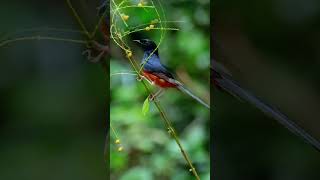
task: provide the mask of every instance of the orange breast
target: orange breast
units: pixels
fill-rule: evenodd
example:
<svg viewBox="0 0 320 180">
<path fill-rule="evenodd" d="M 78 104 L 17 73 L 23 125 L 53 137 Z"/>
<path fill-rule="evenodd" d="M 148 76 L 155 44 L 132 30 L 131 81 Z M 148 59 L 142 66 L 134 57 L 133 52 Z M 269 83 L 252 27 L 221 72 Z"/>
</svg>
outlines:
<svg viewBox="0 0 320 180">
<path fill-rule="evenodd" d="M 171 83 L 163 79 L 158 77 L 158 76 L 152 74 L 146 71 L 144 71 L 143 74 L 144 76 L 155 84 L 163 88 L 176 87 L 176 84 Z"/>
</svg>

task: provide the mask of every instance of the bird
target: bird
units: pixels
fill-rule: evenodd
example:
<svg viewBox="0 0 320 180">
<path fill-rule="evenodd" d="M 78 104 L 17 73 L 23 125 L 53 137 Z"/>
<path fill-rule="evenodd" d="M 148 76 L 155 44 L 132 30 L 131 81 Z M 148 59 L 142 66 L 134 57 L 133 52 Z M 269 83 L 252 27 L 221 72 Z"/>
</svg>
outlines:
<svg viewBox="0 0 320 180">
<path fill-rule="evenodd" d="M 153 41 L 149 39 L 141 39 L 137 40 L 132 40 L 135 42 L 141 47 L 144 52 L 144 54 L 140 65 L 142 66 L 142 76 L 152 84 L 154 84 L 159 87 L 160 87 L 160 90 L 153 95 L 151 99 L 155 99 L 153 98 L 158 97 L 163 94 L 163 90 L 169 88 L 175 88 L 188 95 L 207 108 L 210 109 L 210 107 L 208 104 L 198 97 L 188 89 L 179 81 L 177 79 L 174 74 L 170 72 L 169 68 L 162 64 L 160 60 L 159 52 L 157 46 L 157 44 Z"/>
<path fill-rule="evenodd" d="M 278 109 L 273 106 L 268 104 L 250 92 L 241 87 L 232 77 L 228 72 L 224 66 L 217 62 L 214 56 L 211 60 L 211 80 L 216 88 L 229 94 L 239 99 L 241 99 L 251 104 L 263 112 L 279 122 L 281 124 L 294 134 L 301 137 L 304 141 L 311 145 L 320 152 L 320 142 L 295 123 L 295 122 L 289 119 L 288 116 L 283 113 Z"/>
</svg>

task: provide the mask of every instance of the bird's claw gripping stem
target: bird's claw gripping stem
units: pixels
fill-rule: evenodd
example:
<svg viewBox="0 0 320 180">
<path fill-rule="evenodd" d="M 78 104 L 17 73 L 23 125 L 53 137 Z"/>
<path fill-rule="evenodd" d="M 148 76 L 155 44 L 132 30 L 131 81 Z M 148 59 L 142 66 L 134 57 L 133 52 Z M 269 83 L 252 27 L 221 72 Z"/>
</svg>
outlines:
<svg viewBox="0 0 320 180">
<path fill-rule="evenodd" d="M 87 59 L 91 62 L 96 63 L 100 61 L 109 51 L 109 47 L 106 45 L 99 44 L 98 42 L 94 41 L 92 41 L 92 46 L 87 49 L 88 50 L 83 51 L 83 53 L 82 54 L 87 56 Z M 99 54 L 97 56 L 93 56 L 92 53 L 94 51 L 99 51 Z"/>
<path fill-rule="evenodd" d="M 152 92 L 149 96 L 149 100 L 154 102 L 158 102 L 158 99 L 156 97 L 158 96 L 156 94 L 152 94 Z"/>
<path fill-rule="evenodd" d="M 151 81 L 144 76 L 139 74 L 136 79 L 139 81 L 142 81 L 143 79 L 147 81 L 149 84 L 154 85 L 154 83 L 155 82 Z"/>
<path fill-rule="evenodd" d="M 136 79 L 138 80 L 136 81 L 143 81 L 141 80 L 145 77 L 142 75 L 138 74 Z"/>
<path fill-rule="evenodd" d="M 157 100 L 162 94 L 163 96 L 164 90 L 165 89 L 160 89 L 160 90 L 153 94 L 152 92 L 149 96 L 149 100 L 151 101 L 155 101 L 157 97 Z"/>
</svg>

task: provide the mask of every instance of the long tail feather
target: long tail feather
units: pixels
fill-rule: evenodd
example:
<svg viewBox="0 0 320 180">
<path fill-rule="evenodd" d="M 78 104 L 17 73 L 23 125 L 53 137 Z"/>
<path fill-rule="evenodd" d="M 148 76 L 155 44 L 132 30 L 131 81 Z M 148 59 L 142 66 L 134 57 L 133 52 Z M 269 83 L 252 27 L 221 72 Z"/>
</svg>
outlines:
<svg viewBox="0 0 320 180">
<path fill-rule="evenodd" d="M 214 80 L 218 87 L 219 87 L 231 94 L 244 100 L 252 104 L 262 111 L 268 115 L 269 115 L 275 119 L 281 124 L 291 131 L 293 133 L 301 137 L 308 143 L 315 147 L 319 152 L 320 150 L 320 142 L 309 134 L 302 128 L 292 121 L 284 114 L 275 108 L 265 103 L 261 100 L 242 88 L 234 81 L 231 78 L 228 74 L 220 73 L 215 72 L 219 77 L 214 78 Z"/>
<path fill-rule="evenodd" d="M 177 86 L 178 89 L 186 94 L 190 96 L 201 104 L 209 109 L 210 109 L 210 106 L 198 97 L 195 95 L 189 90 L 181 84 Z"/>
</svg>

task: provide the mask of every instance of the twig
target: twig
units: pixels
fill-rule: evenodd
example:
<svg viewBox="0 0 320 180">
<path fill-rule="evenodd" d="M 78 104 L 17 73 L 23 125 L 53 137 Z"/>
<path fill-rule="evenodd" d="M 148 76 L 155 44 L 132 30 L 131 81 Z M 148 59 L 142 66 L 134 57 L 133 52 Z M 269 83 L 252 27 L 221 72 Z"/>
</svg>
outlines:
<svg viewBox="0 0 320 180">
<path fill-rule="evenodd" d="M 160 104 L 156 99 L 155 101 L 153 101 L 158 110 L 160 114 L 162 119 L 164 122 L 169 134 L 173 137 L 179 148 L 183 156 L 190 168 L 189 170 L 193 173 L 197 180 L 201 180 L 194 166 L 193 165 L 191 160 L 186 152 L 183 147 L 176 132 L 175 132 L 174 128 L 171 124 L 170 120 L 167 118 L 166 114 Z M 121 44 L 125 44 L 125 42 L 121 39 L 123 38 L 116 38 L 120 41 L 119 43 L 113 35 L 112 28 L 111 31 L 111 37 L 120 48 L 124 50 L 127 54 L 127 57 L 132 67 L 138 76 L 139 76 L 144 64 L 143 63 L 139 70 L 138 66 L 139 67 L 136 62 L 132 57 L 133 56 L 128 56 L 128 52 L 133 52 L 128 48 L 127 48 Z M 116 12 L 121 18 L 121 14 L 119 11 L 120 7 L 115 4 L 114 0 L 112 0 L 115 5 L 116 9 L 113 11 L 112 22 L 111 20 L 112 25 L 110 26 L 114 26 L 115 33 L 116 35 L 118 34 L 117 29 L 114 21 Z M 162 40 L 164 35 L 163 31 L 165 28 L 160 24 L 161 28 L 159 28 L 161 31 L 161 37 L 160 42 L 157 46 L 157 47 L 154 51 L 158 48 Z M 150 90 L 144 81 L 141 81 L 141 82 L 149 94 L 152 92 Z M 159 19 L 161 20 L 160 16 L 156 8 L 154 8 Z M 155 7 L 153 1 L 151 1 L 153 6 Z"/>
</svg>

